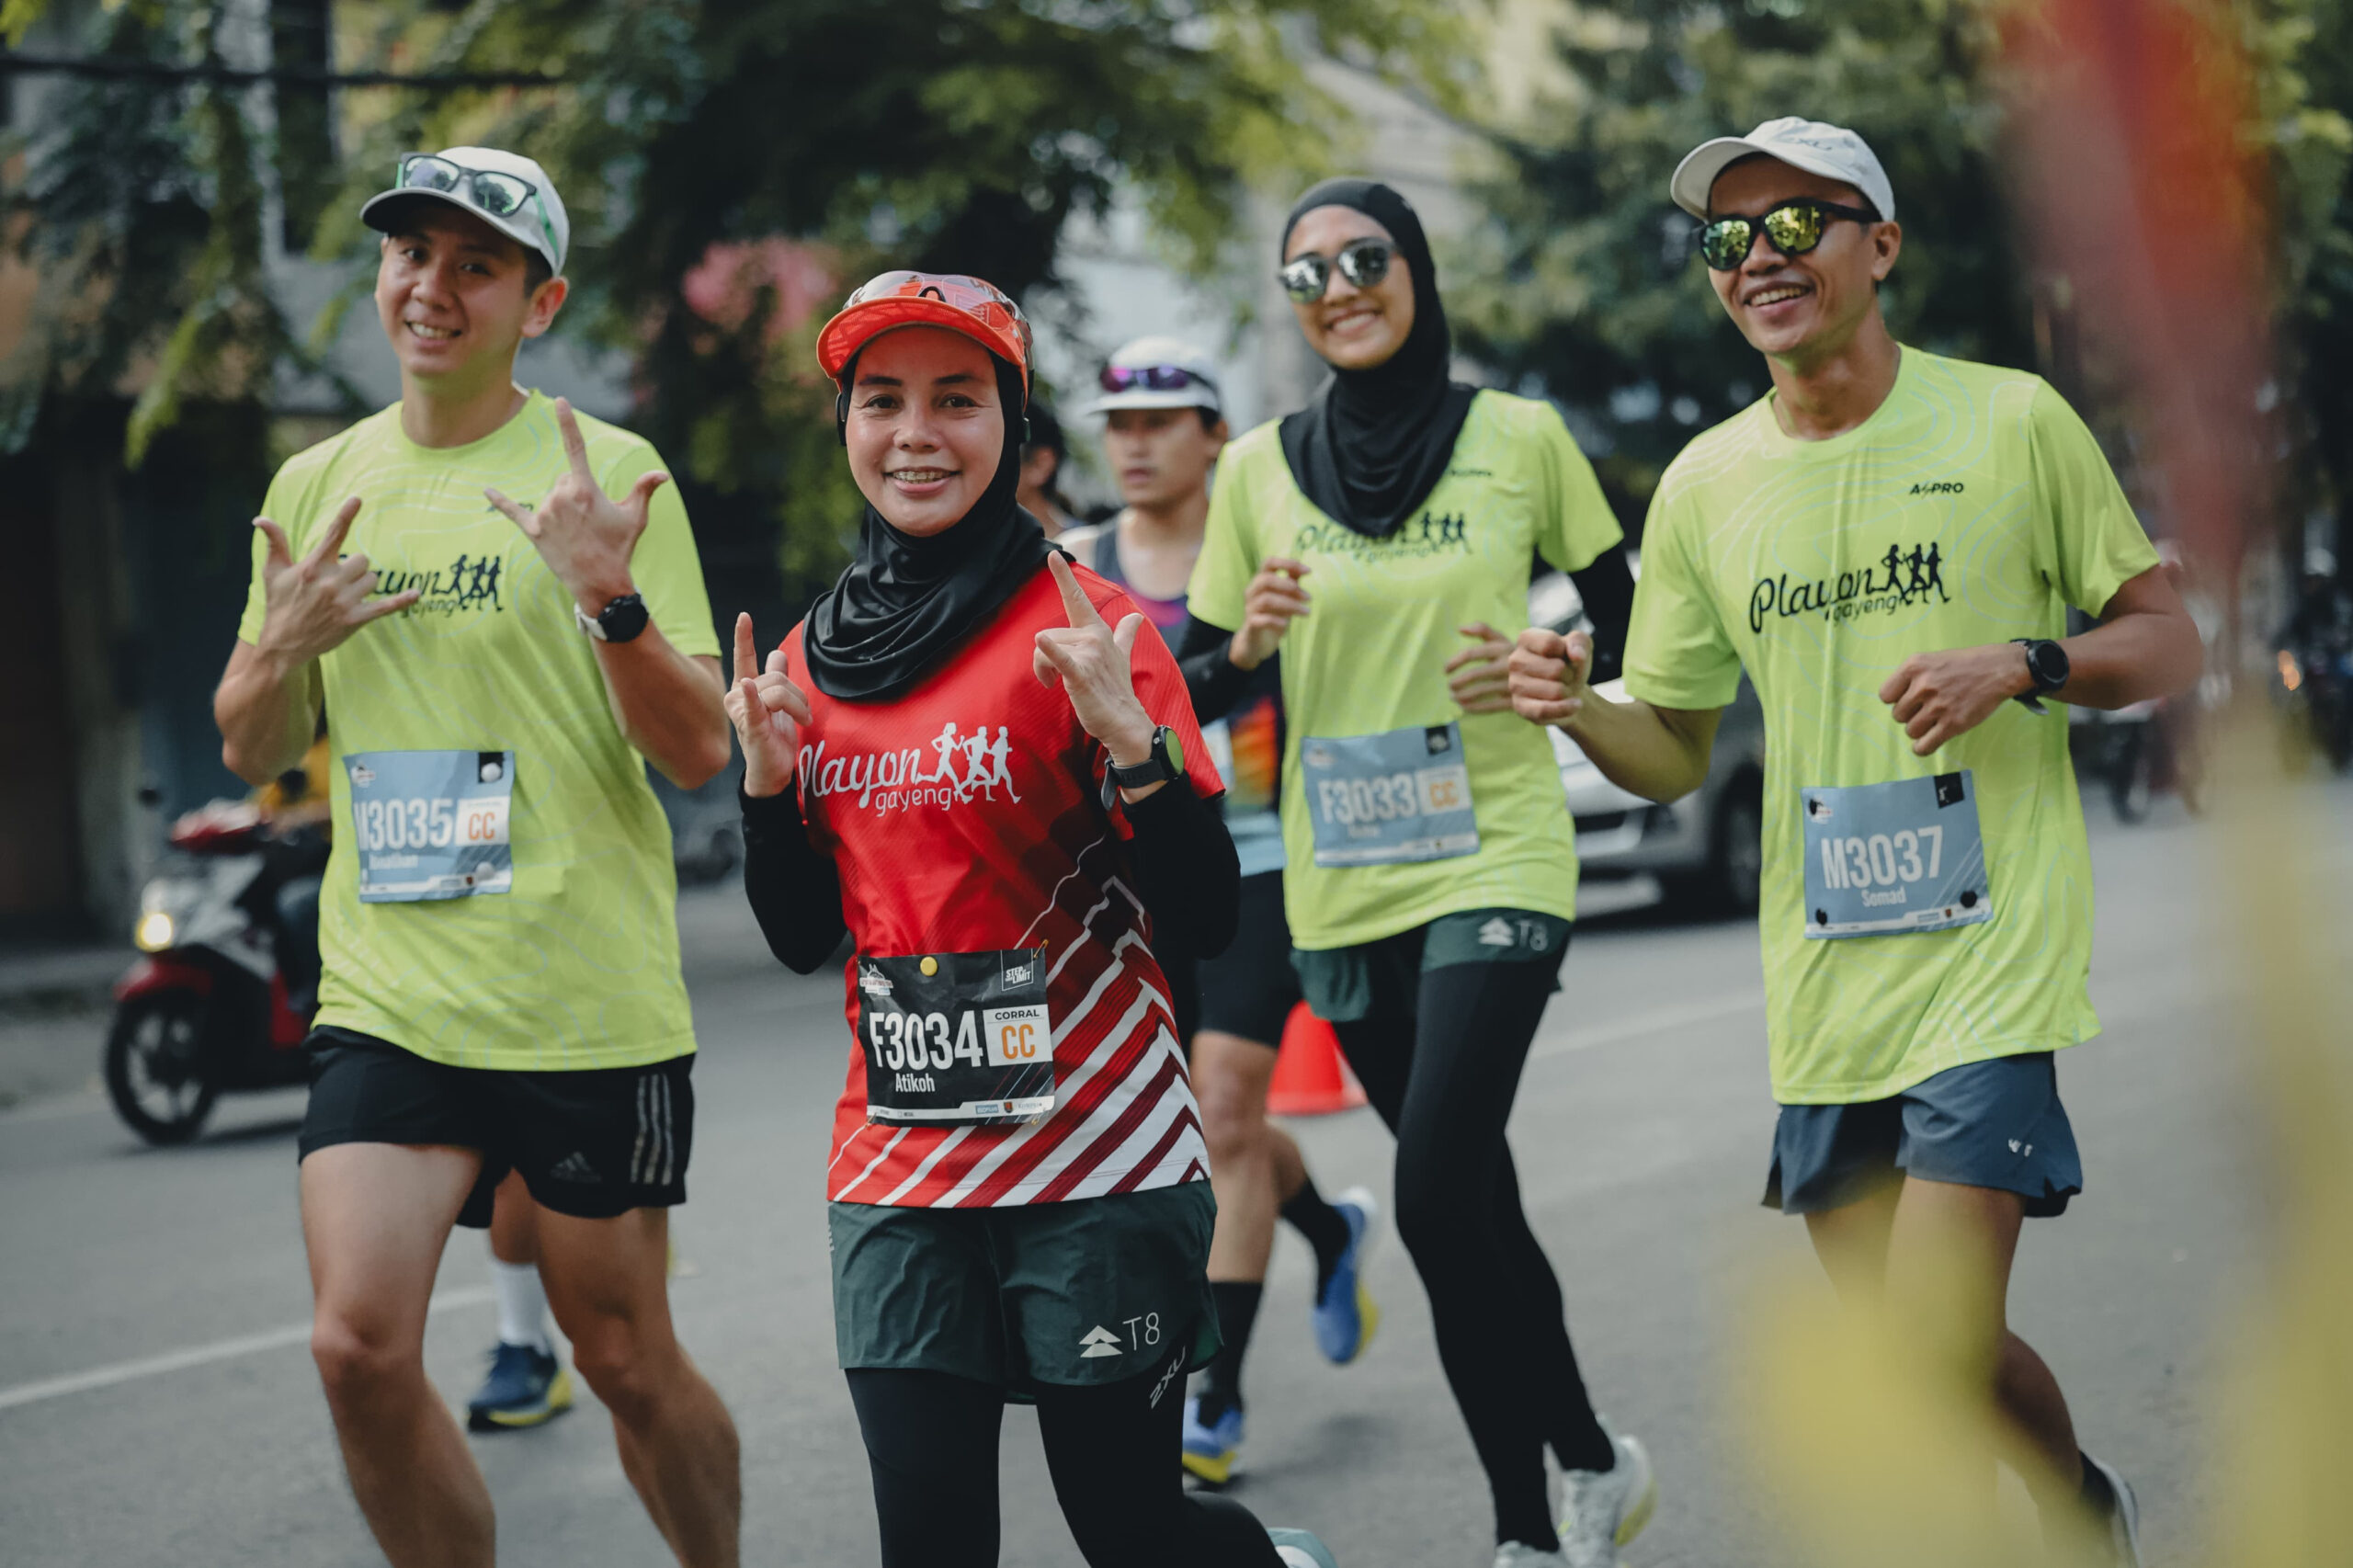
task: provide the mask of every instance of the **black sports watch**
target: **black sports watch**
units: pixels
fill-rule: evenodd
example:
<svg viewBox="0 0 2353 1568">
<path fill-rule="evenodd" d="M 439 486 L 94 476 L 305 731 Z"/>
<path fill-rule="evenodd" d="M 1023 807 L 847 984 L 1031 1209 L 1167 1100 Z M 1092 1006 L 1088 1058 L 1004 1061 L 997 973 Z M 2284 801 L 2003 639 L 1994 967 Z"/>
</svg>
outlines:
<svg viewBox="0 0 2353 1568">
<path fill-rule="evenodd" d="M 633 593 L 612 597 L 593 619 L 575 605 L 575 620 L 582 631 L 597 640 L 612 643 L 627 643 L 641 635 L 650 622 L 650 615 L 641 596 Z"/>
<path fill-rule="evenodd" d="M 2024 649 L 2027 666 L 2034 686 L 2032 692 L 2018 694 L 2016 699 L 2031 710 L 2039 713 L 2046 711 L 2039 699 L 2055 692 L 2066 685 L 2071 676 L 2071 663 L 2061 642 L 2046 639 L 2019 638 L 2011 640 Z"/>
<path fill-rule="evenodd" d="M 1154 729 L 1147 759 L 1131 767 L 1122 767 L 1114 763 L 1108 766 L 1104 784 L 1104 803 L 1108 809 L 1121 790 L 1142 789 L 1179 778 L 1185 773 L 1180 736 L 1165 724 Z"/>
</svg>

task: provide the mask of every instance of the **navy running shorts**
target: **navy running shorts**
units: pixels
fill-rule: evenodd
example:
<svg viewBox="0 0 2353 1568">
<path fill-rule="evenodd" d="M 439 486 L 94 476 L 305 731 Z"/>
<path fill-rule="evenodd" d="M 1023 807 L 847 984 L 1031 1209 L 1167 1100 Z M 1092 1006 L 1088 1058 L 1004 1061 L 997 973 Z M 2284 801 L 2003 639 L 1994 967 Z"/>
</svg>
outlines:
<svg viewBox="0 0 2353 1568">
<path fill-rule="evenodd" d="M 1859 1201 L 1901 1176 L 2019 1193 L 2028 1217 L 2056 1217 L 2083 1187 L 2080 1158 L 2070 1121 L 2058 1096 L 2052 1053 L 2046 1051 L 1999 1058 L 1949 1069 L 1886 1099 L 1843 1105 L 1785 1105 L 1780 1108 L 1764 1203 L 1792 1214 L 1824 1211 Z"/>
</svg>

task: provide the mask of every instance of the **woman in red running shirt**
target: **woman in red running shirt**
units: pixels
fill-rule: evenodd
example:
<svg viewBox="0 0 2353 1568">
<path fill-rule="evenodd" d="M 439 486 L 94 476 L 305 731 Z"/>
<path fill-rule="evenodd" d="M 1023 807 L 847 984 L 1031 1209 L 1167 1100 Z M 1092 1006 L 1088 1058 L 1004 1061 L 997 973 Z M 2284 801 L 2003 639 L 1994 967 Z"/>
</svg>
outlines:
<svg viewBox="0 0 2353 1568">
<path fill-rule="evenodd" d="M 994 1565 L 1000 1534 L 995 1453 L 1006 1399 L 1034 1400 L 1062 1512 L 1090 1565 L 1330 1564 L 1313 1537 L 1264 1529 L 1235 1504 L 1186 1494 L 1176 1461 L 1183 1374 L 1217 1347 L 1204 1272 L 1213 1215 L 1199 1129 L 1153 943 L 1161 932 L 1205 952 L 1223 948 L 1235 924 L 1237 861 L 1211 801 L 1221 792 L 1173 658 L 1124 595 L 1053 551 L 1015 499 L 1029 390 L 1029 328 L 1010 299 L 977 278 L 888 273 L 859 289 L 818 339 L 854 479 L 868 501 L 856 560 L 760 667 L 748 617 L 736 625 L 737 682 L 727 702 L 745 752 L 745 890 L 774 952 L 797 972 L 813 972 L 850 933 L 845 1010 L 852 1039 L 827 1175 L 838 1350 L 870 1453 L 885 1568 Z"/>
</svg>

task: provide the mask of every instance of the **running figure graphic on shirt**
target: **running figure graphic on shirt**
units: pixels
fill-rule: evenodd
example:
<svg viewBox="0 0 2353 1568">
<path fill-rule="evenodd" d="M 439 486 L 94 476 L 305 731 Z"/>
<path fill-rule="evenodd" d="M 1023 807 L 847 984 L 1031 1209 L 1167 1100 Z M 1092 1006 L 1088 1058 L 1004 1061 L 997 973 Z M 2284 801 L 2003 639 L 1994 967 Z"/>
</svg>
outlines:
<svg viewBox="0 0 2353 1568">
<path fill-rule="evenodd" d="M 932 781 L 954 785 L 959 801 L 967 801 L 977 791 L 991 801 L 996 800 L 995 788 L 1002 786 L 1008 799 L 1017 804 L 1020 798 L 1013 789 L 1008 765 L 1010 753 L 1009 728 L 1000 724 L 992 742 L 987 724 L 979 725 L 970 735 L 958 739 L 958 725 L 950 720 L 931 744 L 941 759 Z M 960 778 L 952 764 L 961 753 L 965 765 Z"/>
</svg>

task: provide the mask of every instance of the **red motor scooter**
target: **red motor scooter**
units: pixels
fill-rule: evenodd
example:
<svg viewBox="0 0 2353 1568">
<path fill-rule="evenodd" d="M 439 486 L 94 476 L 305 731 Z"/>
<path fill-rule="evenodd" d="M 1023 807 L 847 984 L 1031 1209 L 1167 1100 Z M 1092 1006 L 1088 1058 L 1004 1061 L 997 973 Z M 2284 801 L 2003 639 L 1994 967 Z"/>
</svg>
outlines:
<svg viewBox="0 0 2353 1568">
<path fill-rule="evenodd" d="M 314 981 L 290 994 L 287 971 L 315 976 L 315 916 L 307 931 L 290 931 L 281 911 L 280 892 L 323 871 L 328 846 L 315 829 L 274 835 L 261 811 L 251 803 L 222 801 L 186 814 L 170 830 L 167 861 L 144 888 L 133 938 L 144 954 L 115 986 L 116 1008 L 105 1049 L 104 1081 L 120 1118 L 151 1144 L 183 1142 L 198 1134 L 221 1092 L 280 1087 L 305 1082 L 308 1065 L 301 1047 L 315 1004 Z"/>
</svg>

